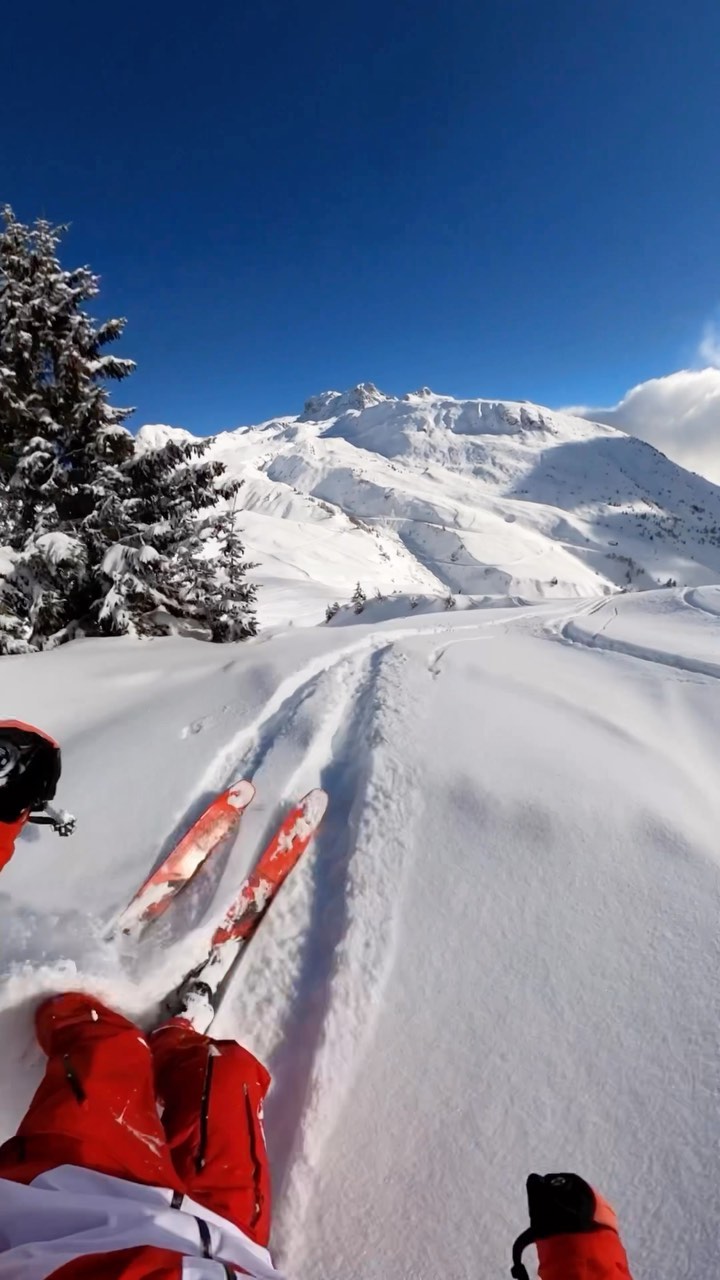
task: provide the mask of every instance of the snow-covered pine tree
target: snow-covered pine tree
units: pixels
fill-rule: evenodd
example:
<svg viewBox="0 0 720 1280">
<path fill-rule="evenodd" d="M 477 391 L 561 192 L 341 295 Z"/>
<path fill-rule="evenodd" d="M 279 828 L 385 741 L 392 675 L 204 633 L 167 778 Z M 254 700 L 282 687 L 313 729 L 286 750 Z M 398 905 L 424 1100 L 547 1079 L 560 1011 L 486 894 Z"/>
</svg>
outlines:
<svg viewBox="0 0 720 1280">
<path fill-rule="evenodd" d="M 255 611 L 256 586 L 247 581 L 247 574 L 255 565 L 244 560 L 244 548 L 236 524 L 234 503 L 218 515 L 211 516 L 200 525 L 179 551 L 174 560 L 174 585 L 185 618 L 191 618 L 209 632 L 209 637 L 215 644 L 246 639 L 258 633 Z"/>
<path fill-rule="evenodd" d="M 40 219 L 31 227 L 21 224 L 7 207 L 0 242 L 0 507 L 3 513 L 0 537 L 11 553 L 2 592 L 5 607 L 13 610 L 0 631 L 0 650 L 9 652 L 38 647 L 50 637 L 68 638 L 70 626 L 90 608 L 94 589 L 90 562 L 81 529 L 103 493 L 120 484 L 120 467 L 134 452 L 133 438 L 121 424 L 130 411 L 110 406 L 103 380 L 124 378 L 134 369 L 134 362 L 103 353 L 103 348 L 121 334 L 124 322 L 116 319 L 97 325 L 81 306 L 99 292 L 97 278 L 85 267 L 65 272 L 55 253 L 63 229 Z"/>
<path fill-rule="evenodd" d="M 187 575 L 199 513 L 236 492 L 237 482 L 219 483 L 224 470 L 222 463 L 197 461 L 212 442 L 170 439 L 161 449 L 141 449 L 122 423 L 131 411 L 110 406 L 105 380 L 121 380 L 133 370 L 134 362 L 106 354 L 103 348 L 121 335 L 125 321 L 115 318 L 98 325 L 82 306 L 98 294 L 98 279 L 86 268 L 64 271 L 56 254 L 63 228 L 41 221 L 25 226 L 6 208 L 4 233 L 0 234 L 0 540 L 8 549 L 0 568 L 0 653 L 20 652 L 61 643 L 76 634 L 152 633 L 166 628 L 168 617 L 198 616 L 200 609 L 188 601 Z M 253 589 L 240 581 L 244 567 L 233 546 L 228 555 L 239 566 L 235 594 L 239 601 Z M 221 553 L 217 574 L 226 582 Z M 228 633 L 244 630 L 236 618 Z"/>
<path fill-rule="evenodd" d="M 219 498 L 231 498 L 240 486 L 238 481 L 220 482 L 226 468 L 220 461 L 198 461 L 211 445 L 210 439 L 200 441 L 172 438 L 158 448 L 139 447 L 122 469 L 126 491 L 107 495 L 88 521 L 88 533 L 94 540 L 93 551 L 99 563 L 101 587 L 94 615 L 98 631 L 117 634 L 130 630 L 146 635 L 165 633 L 174 619 L 196 619 L 202 616 L 202 602 L 211 591 L 213 567 L 200 555 L 202 521 L 200 513 L 217 505 Z"/>
<path fill-rule="evenodd" d="M 256 634 L 255 605 L 256 588 L 245 576 L 255 566 L 243 559 L 244 548 L 235 525 L 235 506 L 215 513 L 219 501 L 233 499 L 242 482 L 222 479 L 226 467 L 219 460 L 199 461 L 213 441 L 171 439 L 159 448 L 139 448 L 121 470 L 129 485 L 129 494 L 121 498 L 111 494 L 88 522 L 88 533 L 98 536 L 97 553 L 104 551 L 100 564 L 102 590 L 95 614 L 99 631 L 118 634 L 131 629 L 141 635 L 161 634 L 174 627 L 173 621 L 192 621 L 216 643 L 243 639 Z M 111 540 L 120 528 L 126 530 L 121 540 Z"/>
<path fill-rule="evenodd" d="M 22 547 L 29 528 L 39 533 L 84 518 L 94 506 L 95 498 L 112 481 L 114 469 L 133 454 L 133 438 L 121 423 L 133 410 L 111 407 L 103 380 L 126 378 L 135 367 L 133 361 L 102 353 L 105 346 L 121 335 L 125 321 L 115 318 L 97 326 L 81 305 L 98 294 L 98 279 L 85 267 L 66 272 L 57 259 L 56 248 L 64 229 L 39 219 L 32 228 L 19 223 L 9 208 L 4 209 L 5 230 L 0 236 L 0 453 L 9 524 L 3 529 L 8 545 Z"/>
<path fill-rule="evenodd" d="M 351 598 L 351 603 L 353 604 L 355 613 L 360 614 L 363 612 L 367 597 L 365 592 L 362 587 L 361 583 L 358 580 L 358 582 Z"/>
<path fill-rule="evenodd" d="M 247 574 L 256 565 L 244 560 L 244 548 L 236 526 L 234 506 L 215 519 L 212 533 L 218 544 L 218 555 L 215 565 L 215 581 L 206 598 L 204 620 L 210 631 L 210 637 L 213 642 L 220 643 L 245 639 L 258 633 L 255 612 L 256 587 L 247 581 Z"/>
</svg>

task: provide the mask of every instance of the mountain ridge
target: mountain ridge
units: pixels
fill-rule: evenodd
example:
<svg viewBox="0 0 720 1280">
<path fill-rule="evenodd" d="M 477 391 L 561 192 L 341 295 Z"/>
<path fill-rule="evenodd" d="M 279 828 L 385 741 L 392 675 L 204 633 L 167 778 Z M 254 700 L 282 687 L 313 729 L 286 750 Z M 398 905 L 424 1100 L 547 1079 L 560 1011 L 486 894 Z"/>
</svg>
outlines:
<svg viewBox="0 0 720 1280">
<path fill-rule="evenodd" d="M 333 600 L 346 601 L 359 580 L 367 593 L 519 597 L 528 601 L 565 596 L 603 596 L 622 589 L 647 589 L 671 583 L 692 587 L 720 581 L 720 488 L 672 462 L 652 446 L 609 426 L 526 402 L 438 395 L 426 387 L 399 397 L 386 395 L 370 382 L 343 391 L 328 391 L 309 398 L 299 415 L 274 418 L 256 426 L 242 426 L 213 437 L 210 452 L 244 482 L 238 498 L 238 519 L 251 558 L 258 563 L 261 621 L 318 623 Z M 139 443 L 151 449 L 173 435 L 193 438 L 181 429 L 156 425 L 140 428 Z M 283 605 L 290 581 L 302 589 L 293 595 L 293 617 Z"/>
</svg>

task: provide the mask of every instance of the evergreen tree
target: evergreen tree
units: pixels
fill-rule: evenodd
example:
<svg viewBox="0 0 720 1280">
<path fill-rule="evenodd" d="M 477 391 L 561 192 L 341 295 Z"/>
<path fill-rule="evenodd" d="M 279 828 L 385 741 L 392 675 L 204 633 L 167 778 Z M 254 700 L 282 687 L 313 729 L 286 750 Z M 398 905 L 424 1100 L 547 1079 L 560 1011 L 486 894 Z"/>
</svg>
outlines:
<svg viewBox="0 0 720 1280">
<path fill-rule="evenodd" d="M 55 252 L 63 229 L 40 219 L 29 228 L 4 209 L 5 231 L 0 236 L 0 507 L 3 513 L 0 536 L 12 554 L 3 582 L 2 599 L 12 616 L 4 618 L 0 646 L 6 653 L 40 646 L 44 641 L 68 638 L 73 621 L 87 612 L 93 597 L 91 558 L 81 529 L 107 490 L 120 484 L 120 468 L 134 453 L 133 437 L 121 424 L 131 410 L 111 407 L 103 380 L 124 378 L 134 369 L 134 362 L 104 353 L 104 347 L 120 335 L 124 322 L 116 319 L 97 326 L 81 306 L 99 292 L 97 278 L 86 268 L 63 271 Z"/>
<path fill-rule="evenodd" d="M 24 547 L 28 529 L 40 534 L 83 519 L 93 510 L 98 496 L 114 481 L 117 467 L 133 454 L 133 438 L 121 423 L 133 410 L 111 407 L 103 382 L 107 379 L 122 380 L 134 370 L 134 362 L 103 353 L 104 347 L 121 335 L 125 321 L 115 318 L 97 326 L 81 305 L 98 294 L 98 279 L 85 267 L 72 271 L 63 271 L 55 253 L 63 229 L 40 219 L 30 228 L 18 222 L 9 208 L 4 209 L 5 231 L 0 237 L 0 444 L 2 496 L 5 513 L 4 542 L 18 550 Z"/>
<path fill-rule="evenodd" d="M 340 607 L 339 603 L 336 601 L 326 606 L 325 620 L 327 624 L 334 618 L 339 611 Z"/>
<path fill-rule="evenodd" d="M 203 601 L 210 601 L 215 561 L 208 562 L 201 534 L 207 535 L 210 522 L 201 520 L 200 513 L 216 505 L 220 497 L 232 498 L 239 487 L 239 481 L 220 481 L 225 469 L 221 461 L 198 461 L 213 441 L 171 439 L 158 448 L 138 448 L 122 470 L 128 489 L 121 494 L 113 493 L 97 508 L 88 526 L 100 564 L 102 588 L 96 608 L 97 625 L 102 632 L 119 633 L 131 629 L 145 635 L 165 633 L 169 619 L 202 619 Z"/>
<path fill-rule="evenodd" d="M 195 553 L 198 515 L 236 492 L 238 482 L 221 482 L 223 463 L 198 461 L 212 442 L 172 439 L 159 449 L 140 448 L 123 423 L 132 410 L 111 406 L 105 382 L 122 380 L 133 371 L 134 362 L 107 353 L 105 348 L 122 334 L 125 321 L 114 318 L 98 325 L 83 307 L 98 294 L 98 279 L 86 267 L 64 271 L 56 254 L 64 229 L 39 219 L 29 228 L 4 209 L 5 230 L 0 236 L 0 542 L 9 548 L 0 568 L 0 653 L 20 652 L 60 643 L 78 634 L 148 634 L 167 629 L 167 617 L 200 616 L 199 589 L 193 602 L 187 574 L 201 571 Z M 234 532 L 221 539 L 216 581 L 209 566 L 203 568 L 207 626 L 214 638 L 253 634 L 252 605 L 254 590 L 243 581 L 242 550 Z"/>
<path fill-rule="evenodd" d="M 351 598 L 351 601 L 354 607 L 354 611 L 357 615 L 362 613 L 367 599 L 366 595 L 359 581 L 358 582 Z"/>
<path fill-rule="evenodd" d="M 257 632 L 255 613 L 256 587 L 247 581 L 247 573 L 257 565 L 244 560 L 244 547 L 237 531 L 234 507 L 215 520 L 213 535 L 218 541 L 219 557 L 216 568 L 216 584 L 206 603 L 205 621 L 210 630 L 211 640 L 216 643 L 241 640 L 254 636 Z"/>
<path fill-rule="evenodd" d="M 216 643 L 242 640 L 257 634 L 255 611 L 256 587 L 247 581 L 247 572 L 256 566 L 244 560 L 244 547 L 236 529 L 234 505 L 219 515 L 210 517 L 185 544 L 175 560 L 176 590 L 184 617 L 194 619 L 209 632 L 210 639 Z"/>
</svg>

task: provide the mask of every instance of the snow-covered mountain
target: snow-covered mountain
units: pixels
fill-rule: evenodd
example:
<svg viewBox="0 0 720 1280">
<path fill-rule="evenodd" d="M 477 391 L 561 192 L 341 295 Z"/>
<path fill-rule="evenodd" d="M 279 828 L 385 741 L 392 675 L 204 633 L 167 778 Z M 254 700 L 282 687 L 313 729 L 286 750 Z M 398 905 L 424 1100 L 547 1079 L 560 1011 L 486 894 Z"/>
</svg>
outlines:
<svg viewBox="0 0 720 1280">
<path fill-rule="evenodd" d="M 609 594 L 622 588 L 647 589 L 672 581 L 689 586 L 720 581 L 720 488 L 672 463 L 649 445 L 612 428 L 527 403 L 453 399 L 424 389 L 400 398 L 388 397 L 368 383 L 346 392 L 326 392 L 307 401 L 302 414 L 218 434 L 212 451 L 245 483 L 238 497 L 247 550 L 258 565 L 260 621 L 316 623 L 333 600 L 347 601 L 358 579 L 368 594 L 457 595 L 535 600 Z M 145 426 L 138 436 L 148 447 L 181 432 L 170 427 Z"/>
</svg>

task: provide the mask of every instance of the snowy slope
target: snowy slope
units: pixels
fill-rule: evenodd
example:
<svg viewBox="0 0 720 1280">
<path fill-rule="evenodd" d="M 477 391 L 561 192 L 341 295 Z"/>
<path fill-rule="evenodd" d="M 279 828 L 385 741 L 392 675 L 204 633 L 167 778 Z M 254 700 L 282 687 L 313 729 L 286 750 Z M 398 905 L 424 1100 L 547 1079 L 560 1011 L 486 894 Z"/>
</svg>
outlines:
<svg viewBox="0 0 720 1280">
<path fill-rule="evenodd" d="M 275 1247 L 289 1275 L 303 1279 L 506 1275 L 512 1238 L 525 1224 L 524 1179 L 529 1169 L 576 1168 L 601 1186 L 617 1205 L 636 1280 L 674 1280 L 715 1274 L 720 1211 L 717 999 L 720 794 L 720 589 L 709 587 L 501 608 L 383 617 L 390 604 L 374 604 L 352 625 L 295 629 L 236 646 L 212 646 L 178 639 L 86 641 L 0 664 L 3 713 L 36 720 L 64 741 L 65 767 L 60 799 L 80 817 L 71 844 L 40 831 L 27 838 L 0 880 L 0 1125 L 10 1133 L 42 1070 L 32 1042 L 31 1009 L 39 994 L 75 982 L 100 992 L 140 1017 L 151 1017 L 164 990 L 198 956 L 206 932 L 286 800 L 319 783 L 331 791 L 331 810 L 313 853 L 292 877 L 234 979 L 216 1029 L 243 1038 L 270 1063 L 275 1079 L 266 1117 L 277 1191 Z M 231 853 L 183 896 L 137 954 L 103 940 L 108 925 L 172 834 L 192 818 L 206 795 L 242 770 L 259 790 Z M 305 476 L 295 511 L 349 468 L 348 495 L 361 492 L 359 446 L 310 422 L 271 426 L 265 458 L 259 431 L 246 433 L 254 470 L 247 487 L 269 499 L 273 468 Z M 397 533 L 382 526 L 383 547 L 397 536 L 398 572 L 428 573 Z M 500 510 L 520 512 L 521 501 L 481 481 Z M 301 611 L 305 586 L 287 575 L 287 604 Z M 670 464 L 651 456 L 654 492 Z M 594 450 L 620 444 L 587 428 Z M 340 511 L 327 518 L 349 539 Z M 563 548 L 579 575 L 584 562 Z M 219 444 L 231 453 L 242 433 Z"/>
<path fill-rule="evenodd" d="M 535 600 L 607 594 L 626 586 L 645 590 L 673 580 L 683 587 L 720 581 L 720 489 L 674 464 L 650 446 L 612 428 L 525 403 L 454 399 L 425 390 L 399 398 L 386 397 L 369 383 L 342 394 L 330 391 L 308 401 L 302 414 L 218 435 L 212 450 L 245 482 L 239 496 L 240 520 L 250 554 L 258 563 L 260 621 L 269 625 L 319 622 L 328 603 L 348 600 L 358 579 L 366 592 L 513 597 Z M 150 447 L 177 429 L 145 426 L 139 438 Z"/>
</svg>

